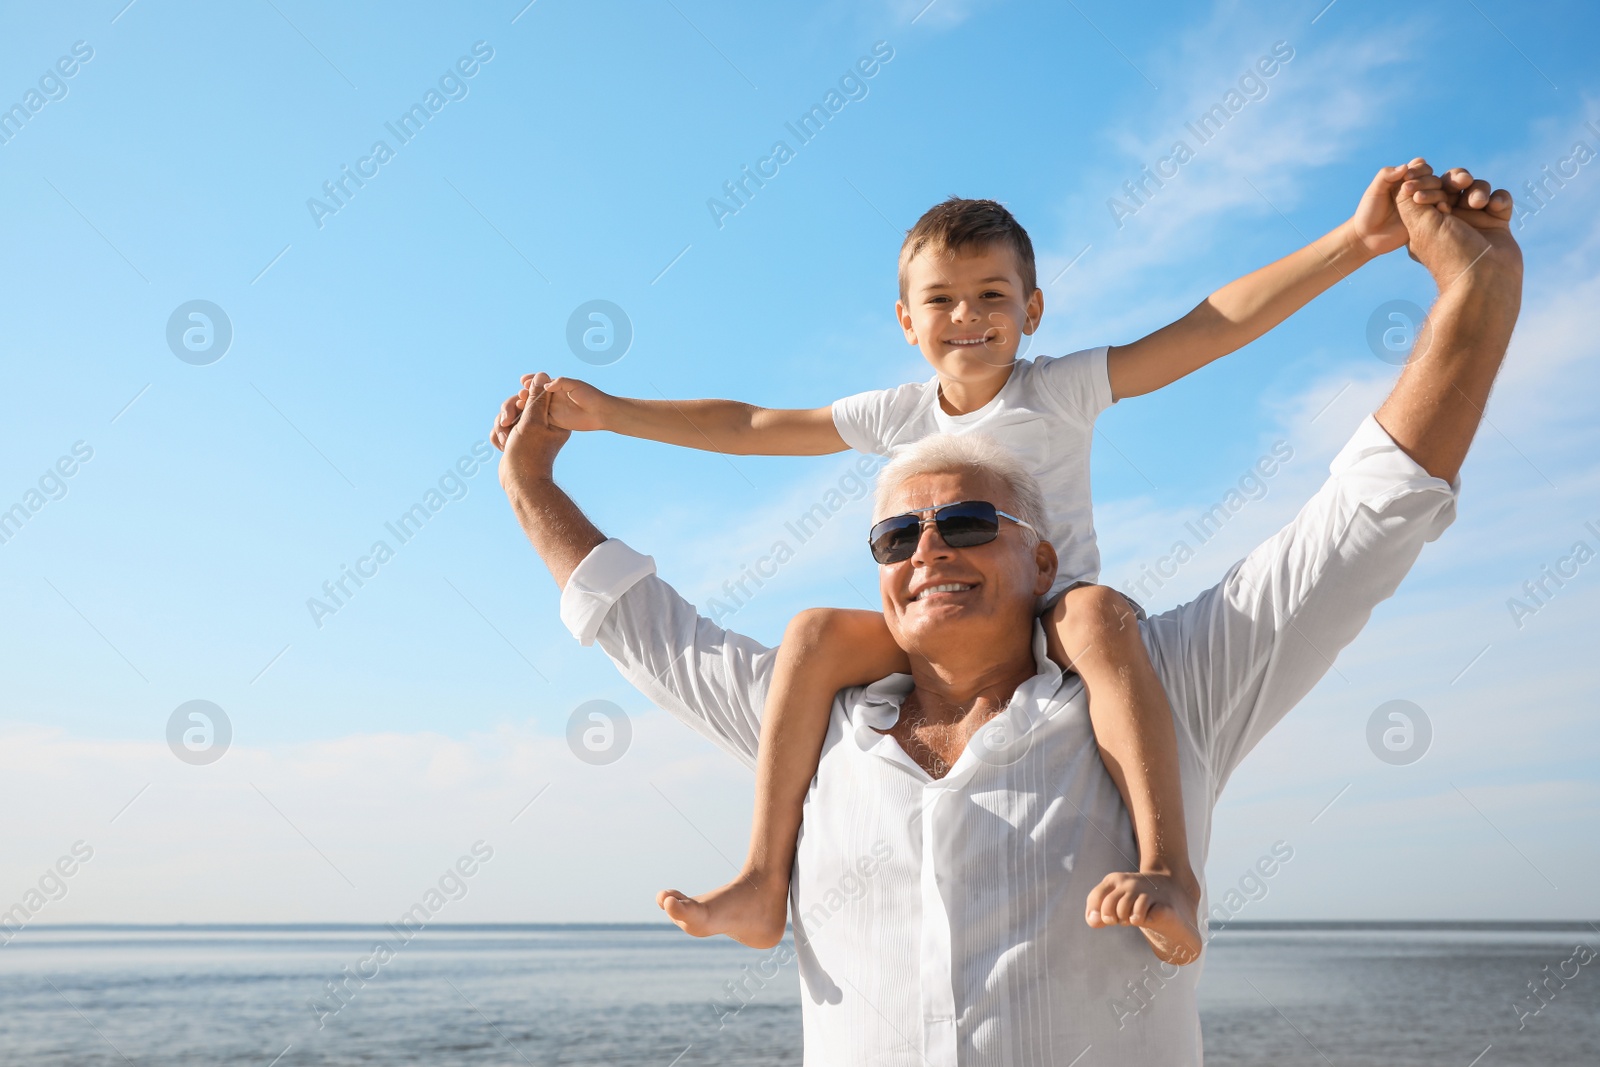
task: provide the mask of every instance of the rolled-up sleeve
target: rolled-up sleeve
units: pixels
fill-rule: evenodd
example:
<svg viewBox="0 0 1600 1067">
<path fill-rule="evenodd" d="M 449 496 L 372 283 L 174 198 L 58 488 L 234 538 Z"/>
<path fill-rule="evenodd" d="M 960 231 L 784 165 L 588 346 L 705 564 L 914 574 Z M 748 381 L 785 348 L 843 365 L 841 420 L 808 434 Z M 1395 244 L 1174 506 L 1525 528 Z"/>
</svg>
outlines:
<svg viewBox="0 0 1600 1067">
<path fill-rule="evenodd" d="M 760 730 L 760 716 L 775 659 L 775 651 L 745 636 L 722 629 L 706 618 L 655 573 L 654 559 L 636 552 L 620 540 L 610 539 L 595 547 L 571 574 L 561 596 L 560 615 L 565 625 L 582 644 L 598 643 L 628 682 L 653 703 L 685 723 L 748 766 L 754 766 Z"/>
<path fill-rule="evenodd" d="M 1392 595 L 1428 541 L 1435 540 L 1454 519 L 1458 487 L 1428 474 L 1400 448 L 1370 415 L 1330 465 L 1330 477 L 1288 525 L 1234 566 L 1221 582 L 1192 601 L 1148 621 L 1145 640 L 1177 716 L 1203 750 L 1218 791 L 1241 759 L 1307 694 L 1366 623 L 1375 606 Z"/>
</svg>

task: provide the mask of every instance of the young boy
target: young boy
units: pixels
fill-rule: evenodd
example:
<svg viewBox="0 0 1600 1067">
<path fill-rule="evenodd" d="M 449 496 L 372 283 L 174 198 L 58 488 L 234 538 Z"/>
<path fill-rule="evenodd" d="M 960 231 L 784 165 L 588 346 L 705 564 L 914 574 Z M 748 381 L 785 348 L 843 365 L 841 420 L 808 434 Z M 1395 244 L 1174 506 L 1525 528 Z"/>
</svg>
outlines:
<svg viewBox="0 0 1600 1067">
<path fill-rule="evenodd" d="M 818 455 L 851 448 L 882 454 L 931 433 L 987 432 L 1023 458 L 1045 492 L 1050 540 L 1060 557 L 1059 575 L 1040 608 L 1052 661 L 1081 675 L 1100 753 L 1132 816 L 1139 869 L 1107 876 L 1086 902 L 1089 926 L 1137 926 L 1163 961 L 1182 964 L 1196 960 L 1202 944 L 1196 921 L 1200 893 L 1185 834 L 1174 727 L 1165 693 L 1145 653 L 1136 620 L 1143 613 L 1118 593 L 1095 584 L 1099 564 L 1091 518 L 1088 459 L 1094 419 L 1107 405 L 1161 388 L 1254 340 L 1369 259 L 1406 244 L 1393 190 L 1409 176 L 1431 188 L 1439 183 L 1421 159 L 1377 172 L 1351 219 L 1308 246 L 1221 289 L 1181 319 L 1128 346 L 1102 347 L 1060 357 L 1015 358 L 1022 336 L 1034 333 L 1044 312 L 1030 238 L 1007 210 L 994 201 L 949 199 L 929 210 L 906 236 L 900 253 L 897 316 L 908 343 L 917 345 L 936 373 L 933 380 L 847 397 L 827 407 L 807 410 L 766 409 L 724 400 L 652 401 L 614 397 L 572 378 L 524 377 L 523 399 L 548 397 L 545 418 L 570 430 L 603 430 L 690 447 L 735 454 Z M 797 616 L 785 630 L 761 727 L 755 813 L 749 857 L 737 880 L 695 899 L 669 889 L 657 901 L 679 927 L 699 937 L 722 933 L 753 947 L 769 947 L 781 939 L 803 800 L 818 763 L 834 696 L 841 688 L 863 685 L 910 668 L 876 612 L 813 608 Z M 875 559 L 892 563 L 896 546 L 888 536 L 872 545 Z M 928 596 L 961 596 L 965 589 L 935 587 Z"/>
</svg>

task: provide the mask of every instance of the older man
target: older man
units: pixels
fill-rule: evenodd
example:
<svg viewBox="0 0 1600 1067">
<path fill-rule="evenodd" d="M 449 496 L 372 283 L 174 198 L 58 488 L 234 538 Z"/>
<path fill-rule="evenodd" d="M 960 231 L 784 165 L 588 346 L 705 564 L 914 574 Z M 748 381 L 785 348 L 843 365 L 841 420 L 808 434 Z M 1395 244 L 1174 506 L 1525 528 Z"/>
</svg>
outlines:
<svg viewBox="0 0 1600 1067">
<path fill-rule="evenodd" d="M 1130 869 L 1135 842 L 1117 790 L 1098 756 L 1081 683 L 1048 661 L 1033 605 L 1053 578 L 1054 552 L 1030 533 L 1027 475 L 972 440 L 933 439 L 885 468 L 875 517 L 904 516 L 909 557 L 879 568 L 885 620 L 911 660 L 912 672 L 839 694 L 805 815 L 791 892 L 802 980 L 806 1063 L 839 1064 L 1197 1064 L 1203 1059 L 1195 993 L 1201 967 L 1162 967 L 1135 929 L 1090 927 L 1081 903 L 1107 872 Z M 1173 706 L 1194 869 L 1203 870 L 1215 800 L 1243 756 L 1306 694 L 1454 515 L 1456 482 L 1512 331 L 1520 303 L 1521 255 L 1508 229 L 1512 198 L 1454 170 L 1440 192 L 1398 191 L 1413 253 L 1439 284 L 1427 349 L 1408 364 L 1390 396 L 1331 464 L 1331 477 L 1290 523 L 1192 602 L 1143 623 L 1145 642 Z M 580 641 L 599 644 L 640 692 L 751 766 L 775 652 L 706 620 L 655 574 L 651 559 L 600 533 L 553 481 L 553 461 L 567 434 L 518 413 L 510 398 L 495 425 L 506 442 L 500 477 L 520 522 L 562 589 L 561 615 Z M 1003 513 L 988 540 L 953 548 L 940 533 L 940 505 L 980 501 Z"/>
</svg>

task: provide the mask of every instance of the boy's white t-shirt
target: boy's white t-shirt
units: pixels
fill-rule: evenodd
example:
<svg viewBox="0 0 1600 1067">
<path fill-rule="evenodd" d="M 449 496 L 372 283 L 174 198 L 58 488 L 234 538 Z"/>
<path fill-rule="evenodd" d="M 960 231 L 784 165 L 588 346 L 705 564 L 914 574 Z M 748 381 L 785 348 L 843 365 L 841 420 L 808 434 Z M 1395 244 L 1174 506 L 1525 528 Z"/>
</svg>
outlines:
<svg viewBox="0 0 1600 1067">
<path fill-rule="evenodd" d="M 1098 581 L 1099 559 L 1092 517 L 1089 456 L 1095 418 L 1113 402 L 1107 369 L 1108 345 L 1059 357 L 1042 356 L 1017 361 L 1004 387 L 986 406 L 964 415 L 950 416 L 940 407 L 938 378 L 849 396 L 832 403 L 834 425 L 846 443 L 858 451 L 892 457 L 894 451 L 931 434 L 985 432 L 1019 456 L 1042 487 L 1049 530 L 1040 532 L 1054 545 L 1060 561 L 1051 596 L 1077 581 Z"/>
</svg>

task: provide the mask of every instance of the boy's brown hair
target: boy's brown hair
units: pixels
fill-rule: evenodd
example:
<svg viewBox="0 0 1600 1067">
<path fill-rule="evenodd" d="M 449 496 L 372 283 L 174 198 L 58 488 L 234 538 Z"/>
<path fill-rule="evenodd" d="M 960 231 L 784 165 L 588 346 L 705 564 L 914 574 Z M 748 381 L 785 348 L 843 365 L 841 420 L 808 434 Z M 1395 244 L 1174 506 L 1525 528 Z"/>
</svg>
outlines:
<svg viewBox="0 0 1600 1067">
<path fill-rule="evenodd" d="M 972 200 L 952 196 L 926 211 L 905 237 L 899 257 L 898 275 L 900 299 L 905 302 L 907 293 L 907 266 L 918 253 L 958 254 L 983 248 L 996 243 L 1008 245 L 1015 254 L 1025 300 L 1037 286 L 1033 247 L 1027 232 L 1003 205 L 993 200 Z"/>
</svg>

